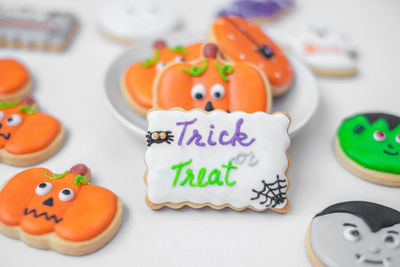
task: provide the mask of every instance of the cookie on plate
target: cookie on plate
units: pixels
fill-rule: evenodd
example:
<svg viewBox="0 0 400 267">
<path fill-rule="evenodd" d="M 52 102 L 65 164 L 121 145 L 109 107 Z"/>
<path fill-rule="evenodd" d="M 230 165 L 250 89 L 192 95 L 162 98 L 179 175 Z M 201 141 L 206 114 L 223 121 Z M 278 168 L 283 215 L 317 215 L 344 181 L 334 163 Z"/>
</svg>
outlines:
<svg viewBox="0 0 400 267">
<path fill-rule="evenodd" d="M 271 40 L 258 26 L 254 25 L 242 18 L 231 16 L 224 16 L 216 19 L 213 23 L 208 34 L 208 41 L 217 43 L 221 50 L 221 54 L 223 59 L 229 62 L 244 63 L 250 63 L 260 68 L 266 76 L 271 85 L 271 89 L 274 96 L 278 96 L 283 94 L 290 88 L 294 76 L 294 72 L 288 59 L 284 54 L 280 47 Z"/>
<path fill-rule="evenodd" d="M 288 151 L 290 144 L 290 138 L 288 134 L 290 119 L 286 113 L 276 113 L 271 115 L 264 112 L 246 113 L 239 111 L 230 113 L 220 110 L 209 112 L 197 109 L 186 112 L 182 109 L 160 110 L 155 109 L 148 113 L 148 130 L 146 138 L 148 148 L 145 154 L 145 160 L 147 167 L 145 178 L 147 186 L 146 204 L 153 209 L 159 209 L 165 206 L 174 209 L 178 209 L 184 206 L 199 208 L 206 206 L 216 209 L 222 209 L 227 207 L 237 210 L 251 209 L 257 211 L 272 210 L 279 213 L 285 213 L 289 208 L 289 201 L 287 195 L 289 180 L 287 173 L 289 166 Z M 252 155 L 247 159 L 241 158 L 243 154 Z"/>
<path fill-rule="evenodd" d="M 57 152 L 63 144 L 64 138 L 64 129 L 61 123 L 53 117 L 47 114 L 38 111 L 36 107 L 36 103 L 31 97 L 26 97 L 21 100 L 17 100 L 12 102 L 0 102 L 0 162 L 16 166 L 31 166 L 39 163 L 47 159 Z"/>
<path fill-rule="evenodd" d="M 25 96 L 29 95 L 32 87 L 32 79 L 28 70 L 25 66 L 18 61 L 14 59 L 8 58 L 2 58 L 0 61 L 0 101 L 11 101 L 20 99 Z"/>
<path fill-rule="evenodd" d="M 212 43 L 206 43 L 203 48 L 203 58 L 192 62 L 187 62 L 171 63 L 158 73 L 154 85 L 154 107 L 158 107 L 164 109 L 168 109 L 178 107 L 188 110 L 195 108 L 203 109 L 207 111 L 211 111 L 215 109 L 221 109 L 229 112 L 238 110 L 250 113 L 258 111 L 270 112 L 272 102 L 272 96 L 269 84 L 263 72 L 257 67 L 251 64 L 239 62 L 240 63 L 228 63 L 219 59 L 219 49 L 217 45 Z"/>
<path fill-rule="evenodd" d="M 356 175 L 368 181 L 379 184 L 390 186 L 400 186 L 400 117 L 394 115 L 383 113 L 365 113 L 355 115 L 343 121 L 338 130 L 335 141 L 335 149 L 336 155 L 342 165 Z"/>
<path fill-rule="evenodd" d="M 153 85 L 156 76 L 168 63 L 175 62 L 188 62 L 200 58 L 201 54 L 202 43 L 195 43 L 185 46 L 179 46 L 169 47 L 166 42 L 162 40 L 158 40 L 153 43 L 153 53 L 152 57 L 145 60 L 134 63 L 127 69 L 122 78 L 121 85 L 122 94 L 124 98 L 133 110 L 135 110 L 140 115 L 145 116 L 147 110 L 153 106 Z"/>
<path fill-rule="evenodd" d="M 90 170 L 83 164 L 79 164 L 60 174 L 54 173 L 44 168 L 34 168 L 23 171 L 12 177 L 3 187 L 0 192 L 0 232 L 11 238 L 20 239 L 30 246 L 42 249 L 51 249 L 64 254 L 75 255 L 84 255 L 98 250 L 111 240 L 118 231 L 121 223 L 123 209 L 121 201 L 114 193 L 107 189 L 90 183 Z"/>
<path fill-rule="evenodd" d="M 389 267 L 400 266 L 400 212 L 391 208 L 374 203 L 363 201 L 351 201 L 335 204 L 328 207 L 314 217 L 308 229 L 306 245 L 309 258 L 314 267 L 320 267 L 327 266 L 334 267 L 359 267 L 378 266 Z"/>
</svg>

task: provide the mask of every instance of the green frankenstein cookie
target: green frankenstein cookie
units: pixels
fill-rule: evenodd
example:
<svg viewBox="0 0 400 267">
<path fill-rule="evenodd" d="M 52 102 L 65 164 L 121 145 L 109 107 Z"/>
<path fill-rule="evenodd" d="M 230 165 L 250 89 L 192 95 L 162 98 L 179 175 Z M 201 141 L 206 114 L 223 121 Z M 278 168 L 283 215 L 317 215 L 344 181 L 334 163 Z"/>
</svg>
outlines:
<svg viewBox="0 0 400 267">
<path fill-rule="evenodd" d="M 400 117 L 383 113 L 367 113 L 365 114 L 359 114 L 344 120 L 337 132 L 336 151 L 340 161 L 349 169 L 359 176 L 373 182 L 388 185 L 400 186 Z"/>
</svg>

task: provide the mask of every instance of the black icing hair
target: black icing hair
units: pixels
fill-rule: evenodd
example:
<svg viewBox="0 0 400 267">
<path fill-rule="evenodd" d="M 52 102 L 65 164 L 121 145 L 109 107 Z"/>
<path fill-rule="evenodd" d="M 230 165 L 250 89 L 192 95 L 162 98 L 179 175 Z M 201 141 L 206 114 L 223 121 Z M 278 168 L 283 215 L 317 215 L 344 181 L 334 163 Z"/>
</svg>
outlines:
<svg viewBox="0 0 400 267">
<path fill-rule="evenodd" d="M 348 213 L 358 217 L 364 221 L 368 225 L 372 232 L 376 232 L 383 228 L 392 226 L 396 224 L 400 223 L 400 212 L 394 209 L 381 205 L 374 203 L 363 201 L 349 201 L 335 204 L 325 209 L 321 212 L 317 214 L 314 218 L 316 217 L 334 213 Z"/>
<path fill-rule="evenodd" d="M 400 123 L 400 117 L 393 115 L 385 113 L 366 113 L 364 114 L 359 114 L 366 117 L 370 124 L 374 123 L 376 120 L 380 119 L 384 119 L 387 123 L 389 127 L 390 130 L 392 130 L 397 127 Z"/>
</svg>

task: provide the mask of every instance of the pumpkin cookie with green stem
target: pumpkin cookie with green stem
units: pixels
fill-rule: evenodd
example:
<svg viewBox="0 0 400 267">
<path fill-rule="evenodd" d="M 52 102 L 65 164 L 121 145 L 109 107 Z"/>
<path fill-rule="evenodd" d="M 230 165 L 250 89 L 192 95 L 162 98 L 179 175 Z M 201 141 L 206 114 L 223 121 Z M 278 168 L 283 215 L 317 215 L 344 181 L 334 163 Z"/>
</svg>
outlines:
<svg viewBox="0 0 400 267">
<path fill-rule="evenodd" d="M 122 204 L 120 198 L 108 189 L 90 183 L 90 170 L 83 164 L 79 164 L 62 173 L 56 174 L 44 168 L 34 168 L 23 171 L 14 176 L 5 184 L 0 192 L 0 232 L 12 238 L 20 239 L 31 246 L 43 249 L 51 249 L 64 254 L 75 255 L 84 255 L 98 250 L 110 241 L 119 229 L 122 217 Z"/>
<path fill-rule="evenodd" d="M 338 129 L 337 136 L 335 142 L 335 152 L 340 162 L 349 170 L 356 175 L 364 179 L 374 183 L 390 186 L 400 186 L 400 117 L 384 113 L 366 113 L 356 115 L 345 120 Z"/>
</svg>

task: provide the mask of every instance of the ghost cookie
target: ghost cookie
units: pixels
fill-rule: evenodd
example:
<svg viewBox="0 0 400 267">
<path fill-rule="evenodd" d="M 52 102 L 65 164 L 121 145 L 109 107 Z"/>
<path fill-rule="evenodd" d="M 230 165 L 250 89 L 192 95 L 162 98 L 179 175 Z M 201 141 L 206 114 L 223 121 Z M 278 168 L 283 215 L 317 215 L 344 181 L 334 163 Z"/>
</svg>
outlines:
<svg viewBox="0 0 400 267">
<path fill-rule="evenodd" d="M 166 3 L 152 4 L 147 1 L 111 0 L 113 1 L 108 1 L 102 6 L 98 15 L 98 22 L 104 35 L 113 40 L 122 43 L 130 43 L 136 40 L 147 38 L 151 38 L 163 35 L 171 31 L 178 26 L 179 22 L 178 16 L 169 10 Z"/>
<path fill-rule="evenodd" d="M 342 165 L 357 176 L 374 183 L 390 186 L 400 186 L 400 117 L 384 113 L 366 113 L 353 116 L 345 120 L 339 127 L 335 141 L 335 149 L 336 155 Z"/>
<path fill-rule="evenodd" d="M 44 168 L 32 168 L 19 173 L 13 177 L 5 184 L 0 192 L 0 232 L 9 237 L 22 240 L 30 246 L 42 249 L 51 249 L 64 254 L 75 255 L 83 255 L 96 251 L 108 243 L 119 230 L 122 216 L 122 208 L 121 199 L 108 189 L 90 183 L 90 170 L 83 164 L 79 164 L 60 174 L 54 173 Z"/>
<path fill-rule="evenodd" d="M 154 85 L 154 106 L 164 109 L 168 109 L 178 107 L 188 110 L 195 108 L 203 109 L 207 111 L 211 111 L 215 109 L 221 109 L 227 111 L 242 111 L 250 113 L 260 111 L 269 112 L 271 108 L 272 98 L 269 84 L 263 72 L 257 67 L 251 64 L 245 63 L 228 63 L 218 59 L 219 48 L 216 44 L 208 43 L 203 46 L 203 58 L 192 62 L 186 62 L 172 63 L 165 67 L 157 76 Z"/>
<path fill-rule="evenodd" d="M 47 159 L 57 152 L 63 144 L 64 136 L 64 128 L 58 120 L 47 114 L 38 111 L 34 100 L 27 96 L 20 101 L 6 102 L 0 102 L 0 162 L 16 166 L 29 166 L 37 164 Z"/>
<path fill-rule="evenodd" d="M 163 69 L 168 63 L 175 62 L 188 62 L 200 58 L 202 43 L 195 43 L 185 46 L 180 46 L 168 47 L 165 41 L 159 40 L 153 43 L 153 54 L 150 58 L 135 63 L 128 68 L 122 78 L 121 83 L 121 88 L 124 98 L 133 110 L 145 117 L 146 111 L 153 106 L 153 84 L 157 73 Z"/>
<path fill-rule="evenodd" d="M 308 256 L 313 266 L 318 267 L 326 266 L 335 267 L 365 267 L 374 266 L 391 267 L 400 266 L 400 212 L 391 208 L 370 202 L 360 201 L 352 201 L 335 204 L 325 209 L 314 217 L 309 227 L 306 242 Z"/>
<path fill-rule="evenodd" d="M 239 111 L 230 113 L 220 110 L 208 112 L 198 109 L 194 109 L 186 112 L 180 109 L 170 110 L 153 110 L 147 114 L 148 124 L 148 131 L 146 135 L 147 149 L 145 156 L 145 162 L 148 168 L 144 178 L 147 185 L 146 204 L 153 209 L 159 209 L 165 206 L 174 209 L 178 209 L 184 206 L 199 208 L 206 206 L 216 209 L 231 208 L 237 211 L 247 209 L 258 211 L 272 210 L 279 213 L 285 213 L 289 208 L 289 201 L 287 195 L 289 180 L 287 173 L 289 166 L 288 151 L 290 143 L 290 139 L 287 131 L 290 123 L 290 119 L 287 114 L 282 113 L 268 114 L 264 112 L 257 112 L 250 114 Z"/>
<path fill-rule="evenodd" d="M 29 72 L 25 66 L 18 61 L 10 58 L 4 58 L 0 60 L 0 101 L 11 101 L 20 99 L 25 96 L 29 95 L 32 87 L 32 80 Z"/>
<path fill-rule="evenodd" d="M 216 19 L 209 30 L 208 37 L 208 41 L 217 43 L 221 49 L 221 55 L 223 59 L 230 62 L 243 63 L 250 63 L 261 69 L 266 76 L 272 88 L 272 92 L 274 96 L 279 96 L 286 92 L 290 87 L 292 83 L 294 74 L 293 70 L 289 61 L 279 46 L 274 43 L 259 27 L 248 22 L 245 19 L 233 16 L 224 16 Z"/>
</svg>

